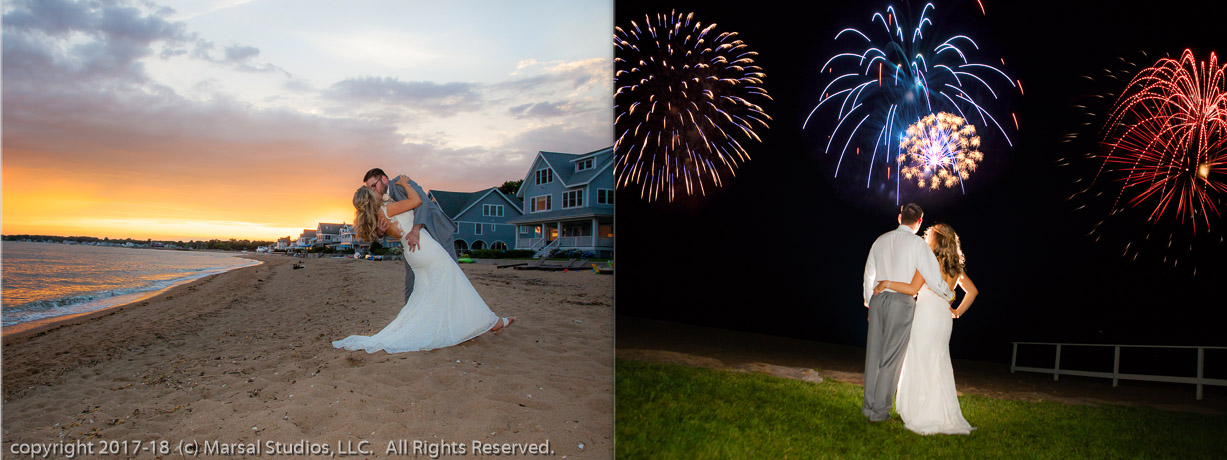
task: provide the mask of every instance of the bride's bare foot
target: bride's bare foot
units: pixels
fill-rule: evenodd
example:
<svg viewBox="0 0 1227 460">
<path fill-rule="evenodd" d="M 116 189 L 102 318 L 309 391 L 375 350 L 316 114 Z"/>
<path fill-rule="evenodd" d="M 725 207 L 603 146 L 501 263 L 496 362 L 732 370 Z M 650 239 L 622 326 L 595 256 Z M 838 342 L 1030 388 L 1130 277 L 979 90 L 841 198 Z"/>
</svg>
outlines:
<svg viewBox="0 0 1227 460">
<path fill-rule="evenodd" d="M 501 334 L 507 326 L 511 325 L 517 319 L 514 317 L 500 317 L 499 320 L 494 327 L 491 328 L 491 331 L 496 335 Z"/>
</svg>

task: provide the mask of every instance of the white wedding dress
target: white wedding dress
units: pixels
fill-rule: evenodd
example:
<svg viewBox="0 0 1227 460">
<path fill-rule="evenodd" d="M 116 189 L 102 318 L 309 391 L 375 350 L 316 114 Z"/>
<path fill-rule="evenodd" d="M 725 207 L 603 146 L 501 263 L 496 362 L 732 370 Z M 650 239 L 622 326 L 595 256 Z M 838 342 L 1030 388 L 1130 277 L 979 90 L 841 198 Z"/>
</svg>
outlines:
<svg viewBox="0 0 1227 460">
<path fill-rule="evenodd" d="M 952 329 L 952 318 L 948 303 L 926 286 L 920 290 L 917 300 L 908 344 L 906 349 L 896 396 L 896 410 L 907 429 L 923 435 L 940 433 L 947 434 L 968 434 L 973 428 L 962 415 L 957 395 L 949 349 L 949 340 Z"/>
<path fill-rule="evenodd" d="M 415 276 L 414 290 L 396 318 L 373 336 L 354 335 L 331 343 L 335 347 L 350 350 L 364 350 L 370 353 L 381 350 L 391 353 L 428 350 L 451 346 L 464 342 L 490 330 L 499 320 L 482 299 L 457 264 L 446 251 L 426 230 L 422 228 L 418 250 L 403 253 Z M 413 210 L 390 217 L 403 235 L 412 227 Z M 381 209 L 386 218 L 386 206 Z"/>
</svg>

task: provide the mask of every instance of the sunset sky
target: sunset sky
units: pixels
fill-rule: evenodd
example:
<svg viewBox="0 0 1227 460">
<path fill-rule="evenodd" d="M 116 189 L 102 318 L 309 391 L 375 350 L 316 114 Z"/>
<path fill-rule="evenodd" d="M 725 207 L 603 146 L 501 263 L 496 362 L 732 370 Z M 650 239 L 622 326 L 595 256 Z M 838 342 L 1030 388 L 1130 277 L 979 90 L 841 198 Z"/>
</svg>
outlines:
<svg viewBox="0 0 1227 460">
<path fill-rule="evenodd" d="M 612 1 L 451 2 L 270 0 L 110 1 L 29 0 L 3 2 L 3 149 L 2 153 L 3 233 L 178 240 L 221 238 L 274 239 L 298 234 L 320 222 L 352 221 L 351 197 L 367 168 L 381 167 L 391 175 L 407 172 L 428 190 L 474 191 L 524 177 L 537 150 L 584 153 L 612 145 Z"/>
</svg>

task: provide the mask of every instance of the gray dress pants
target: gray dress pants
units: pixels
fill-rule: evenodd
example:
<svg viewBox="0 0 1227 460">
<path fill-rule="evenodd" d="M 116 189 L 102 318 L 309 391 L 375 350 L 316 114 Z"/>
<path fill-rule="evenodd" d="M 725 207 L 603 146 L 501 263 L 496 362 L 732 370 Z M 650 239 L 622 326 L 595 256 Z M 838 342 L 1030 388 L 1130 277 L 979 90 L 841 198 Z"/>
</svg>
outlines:
<svg viewBox="0 0 1227 460">
<path fill-rule="evenodd" d="M 884 290 L 870 298 L 865 370 L 865 389 L 862 413 L 872 421 L 888 420 L 899 379 L 900 372 L 910 334 L 910 329 L 915 309 L 915 300 L 912 296 Z"/>
</svg>

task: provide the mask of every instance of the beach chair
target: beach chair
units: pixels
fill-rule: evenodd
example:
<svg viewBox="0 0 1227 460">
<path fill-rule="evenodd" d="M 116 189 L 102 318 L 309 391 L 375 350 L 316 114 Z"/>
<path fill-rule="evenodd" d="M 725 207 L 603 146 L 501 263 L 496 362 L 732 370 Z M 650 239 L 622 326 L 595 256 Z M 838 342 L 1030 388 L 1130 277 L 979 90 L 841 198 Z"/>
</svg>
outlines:
<svg viewBox="0 0 1227 460">
<path fill-rule="evenodd" d="M 497 267 L 500 268 L 509 267 L 513 267 L 517 270 L 532 270 L 541 269 L 544 265 L 546 259 L 547 258 L 543 256 L 531 263 L 524 263 L 510 264 Z"/>
<path fill-rule="evenodd" d="M 526 266 L 530 264 L 529 262 L 514 262 L 516 263 L 500 264 L 496 265 L 496 268 L 500 269 L 504 268 L 515 267 L 519 267 Z M 539 259 L 533 262 L 534 264 L 539 265 L 543 260 Z"/>
</svg>

